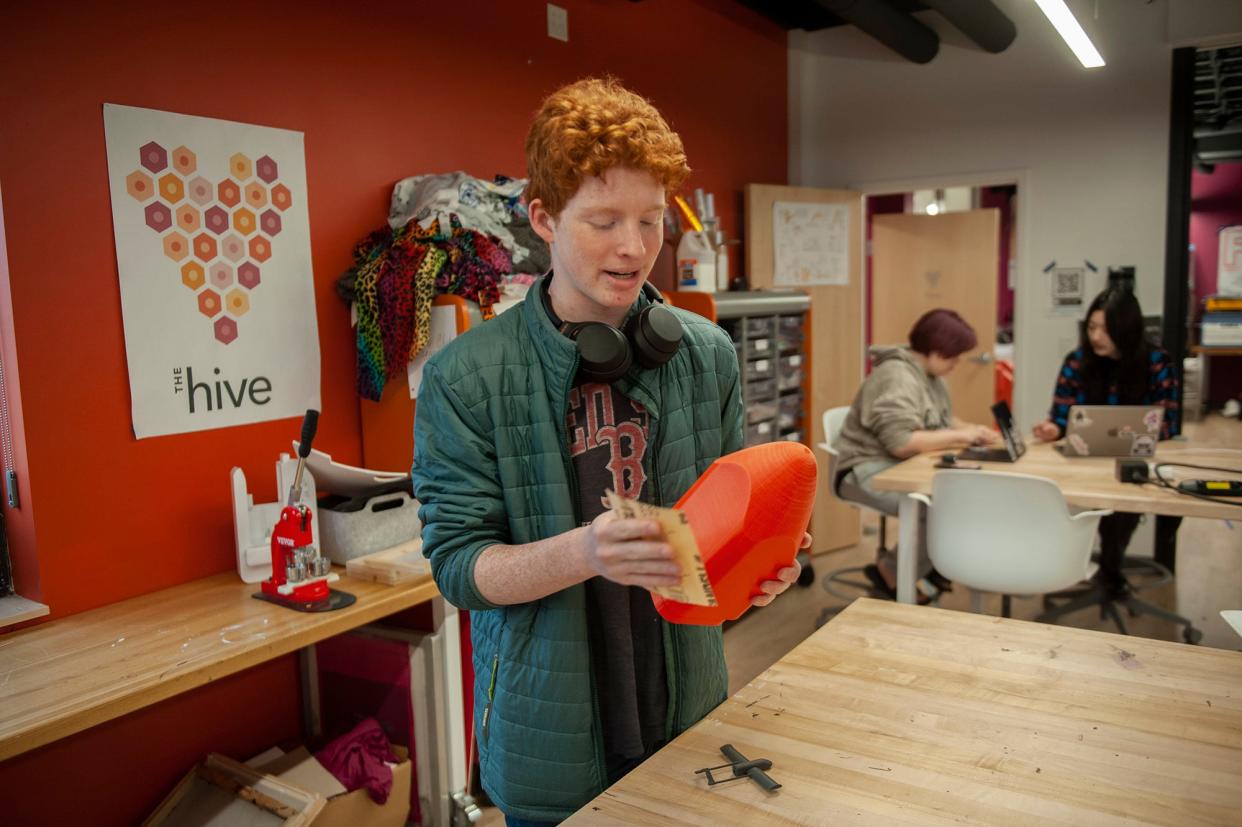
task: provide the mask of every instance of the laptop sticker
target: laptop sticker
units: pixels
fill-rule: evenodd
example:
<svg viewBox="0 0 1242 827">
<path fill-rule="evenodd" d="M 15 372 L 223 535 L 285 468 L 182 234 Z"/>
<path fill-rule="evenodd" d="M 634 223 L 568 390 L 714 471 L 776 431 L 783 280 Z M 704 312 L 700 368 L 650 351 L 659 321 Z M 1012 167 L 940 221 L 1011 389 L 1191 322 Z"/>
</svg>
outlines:
<svg viewBox="0 0 1242 827">
<path fill-rule="evenodd" d="M 1150 434 L 1134 434 L 1132 440 L 1131 455 L 1138 457 L 1149 457 L 1154 456 L 1157 441 L 1156 437 Z"/>
<path fill-rule="evenodd" d="M 1147 429 L 1149 434 L 1154 434 L 1158 432 L 1160 428 L 1162 417 L 1162 411 L 1154 409 L 1148 411 L 1144 414 L 1143 421 Z"/>
<path fill-rule="evenodd" d="M 1084 426 L 1088 426 L 1092 423 L 1086 410 L 1076 406 L 1073 412 L 1074 422 L 1079 425 Z"/>
<path fill-rule="evenodd" d="M 1085 440 L 1078 434 L 1068 434 L 1067 441 L 1076 454 L 1080 456 L 1085 456 L 1089 455 L 1089 449 Z"/>
</svg>

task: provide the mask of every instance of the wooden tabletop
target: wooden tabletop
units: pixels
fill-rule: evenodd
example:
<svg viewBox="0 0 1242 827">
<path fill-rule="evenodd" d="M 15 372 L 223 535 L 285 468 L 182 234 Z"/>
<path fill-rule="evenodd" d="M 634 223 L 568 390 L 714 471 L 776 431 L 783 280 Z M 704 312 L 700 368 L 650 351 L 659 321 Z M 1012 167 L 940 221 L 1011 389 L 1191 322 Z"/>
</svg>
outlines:
<svg viewBox="0 0 1242 827">
<path fill-rule="evenodd" d="M 224 573 L 0 636 L 0 761 L 156 702 L 434 598 L 439 594 L 430 577 L 394 586 L 343 577 L 333 588 L 356 595 L 357 601 L 345 609 L 315 614 L 298 612 L 252 598 L 259 585 L 242 583 L 234 573 Z"/>
<path fill-rule="evenodd" d="M 1123 511 L 1216 519 L 1242 519 L 1242 507 L 1207 501 L 1176 493 L 1153 484 L 1141 485 L 1122 483 L 1115 479 L 1115 458 L 1068 458 L 1057 452 L 1050 443 L 1035 443 L 1017 463 L 979 463 L 985 470 L 1026 474 L 1047 478 L 1058 485 L 1069 504 L 1083 508 L 1105 508 Z M 872 477 L 872 484 L 879 490 L 931 493 L 935 464 L 944 452 L 935 452 L 915 456 Z M 1242 469 L 1242 452 L 1214 447 L 1202 447 L 1187 443 L 1162 443 L 1157 450 L 1156 461 L 1179 462 Z M 1208 472 L 1194 472 L 1189 469 L 1169 468 L 1164 473 L 1168 478 L 1207 477 L 1219 478 L 1224 475 Z"/>
<path fill-rule="evenodd" d="M 1222 825 L 1242 822 L 1242 653 L 861 598 L 696 725 L 575 814 L 567 824 L 822 825 L 1062 824 L 1101 825 L 1134 824 Z M 770 776 L 783 787 L 769 794 L 747 779 L 712 787 L 694 769 L 725 763 L 719 748 L 727 742 L 749 759 L 771 759 Z"/>
</svg>

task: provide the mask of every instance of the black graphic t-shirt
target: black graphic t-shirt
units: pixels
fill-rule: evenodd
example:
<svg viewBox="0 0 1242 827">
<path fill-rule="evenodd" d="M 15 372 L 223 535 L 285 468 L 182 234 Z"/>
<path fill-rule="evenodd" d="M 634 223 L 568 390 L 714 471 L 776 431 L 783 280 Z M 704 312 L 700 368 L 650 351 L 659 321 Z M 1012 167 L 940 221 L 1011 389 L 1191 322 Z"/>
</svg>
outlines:
<svg viewBox="0 0 1242 827">
<path fill-rule="evenodd" d="M 645 588 L 619 584 L 598 576 L 587 581 L 587 609 L 593 668 L 599 699 L 609 783 L 613 783 L 663 744 L 668 704 L 662 625 L 649 593 Z M 650 493 L 643 462 L 649 438 L 649 414 L 642 405 L 625 397 L 610 385 L 588 381 L 570 391 L 567 421 L 570 449 L 578 485 L 578 497 L 583 524 L 588 524 L 608 508 L 603 494 L 608 488 L 627 498 L 642 500 Z"/>
</svg>

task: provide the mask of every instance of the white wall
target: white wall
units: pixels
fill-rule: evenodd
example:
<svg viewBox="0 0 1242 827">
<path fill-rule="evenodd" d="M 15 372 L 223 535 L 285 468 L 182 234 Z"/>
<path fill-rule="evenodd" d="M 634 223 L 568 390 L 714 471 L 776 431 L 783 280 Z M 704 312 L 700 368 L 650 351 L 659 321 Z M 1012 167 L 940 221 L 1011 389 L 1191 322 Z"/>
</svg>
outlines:
<svg viewBox="0 0 1242 827">
<path fill-rule="evenodd" d="M 1242 44 L 1242 3 L 1237 0 L 1177 0 L 1168 4 L 1168 38 L 1171 45 L 1178 46 L 1215 47 Z"/>
<path fill-rule="evenodd" d="M 1015 411 L 1023 428 L 1045 415 L 1059 362 L 1075 342 L 1077 315 L 1056 315 L 1050 308 L 1047 262 L 1076 267 L 1089 260 L 1101 270 L 1088 281 L 1089 298 L 1103 286 L 1108 265 L 1136 266 L 1139 298 L 1147 313 L 1160 313 L 1163 293 L 1171 54 L 1166 42 L 1166 0 L 1070 0 L 1070 6 L 1108 63 L 1104 68 L 1084 71 L 1031 0 L 995 0 L 1017 25 L 1018 39 L 1000 56 L 981 51 L 932 11 L 919 16 L 942 35 L 940 54 L 927 66 L 906 62 L 853 27 L 790 34 L 790 185 L 854 187 L 881 181 L 977 181 L 979 172 L 1019 171 Z"/>
</svg>

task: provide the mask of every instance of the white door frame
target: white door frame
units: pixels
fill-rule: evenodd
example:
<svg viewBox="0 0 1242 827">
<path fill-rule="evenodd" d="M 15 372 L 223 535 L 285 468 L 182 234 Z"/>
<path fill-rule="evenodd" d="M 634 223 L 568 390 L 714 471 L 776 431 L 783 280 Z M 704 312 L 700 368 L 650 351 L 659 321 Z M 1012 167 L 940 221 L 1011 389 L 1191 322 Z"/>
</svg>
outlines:
<svg viewBox="0 0 1242 827">
<path fill-rule="evenodd" d="M 997 186 L 1011 184 L 1017 187 L 1016 212 L 1020 223 L 1029 220 L 1030 179 L 1029 170 L 1019 169 L 939 175 L 913 178 L 883 180 L 850 184 L 848 188 L 863 193 L 864 198 L 863 213 L 865 221 L 867 198 L 875 195 L 905 193 L 917 190 L 941 189 L 966 186 L 970 187 Z M 1026 296 L 1024 286 L 1031 281 L 1023 276 L 1034 271 L 1029 252 L 1029 232 L 1023 232 L 1019 226 L 1017 251 L 1011 250 L 1011 258 L 1016 254 L 1017 271 L 1014 277 L 1015 308 L 1014 319 L 1014 346 L 1015 374 L 1020 377 L 1027 369 L 1024 356 L 1027 349 L 1024 345 L 1025 325 L 1021 309 L 1026 302 L 1038 301 L 1036 296 Z M 1022 384 L 1014 379 L 1014 411 L 1023 410 Z M 869 251 L 864 245 L 864 253 L 869 255 Z M 864 279 L 867 272 L 864 266 Z"/>
</svg>

